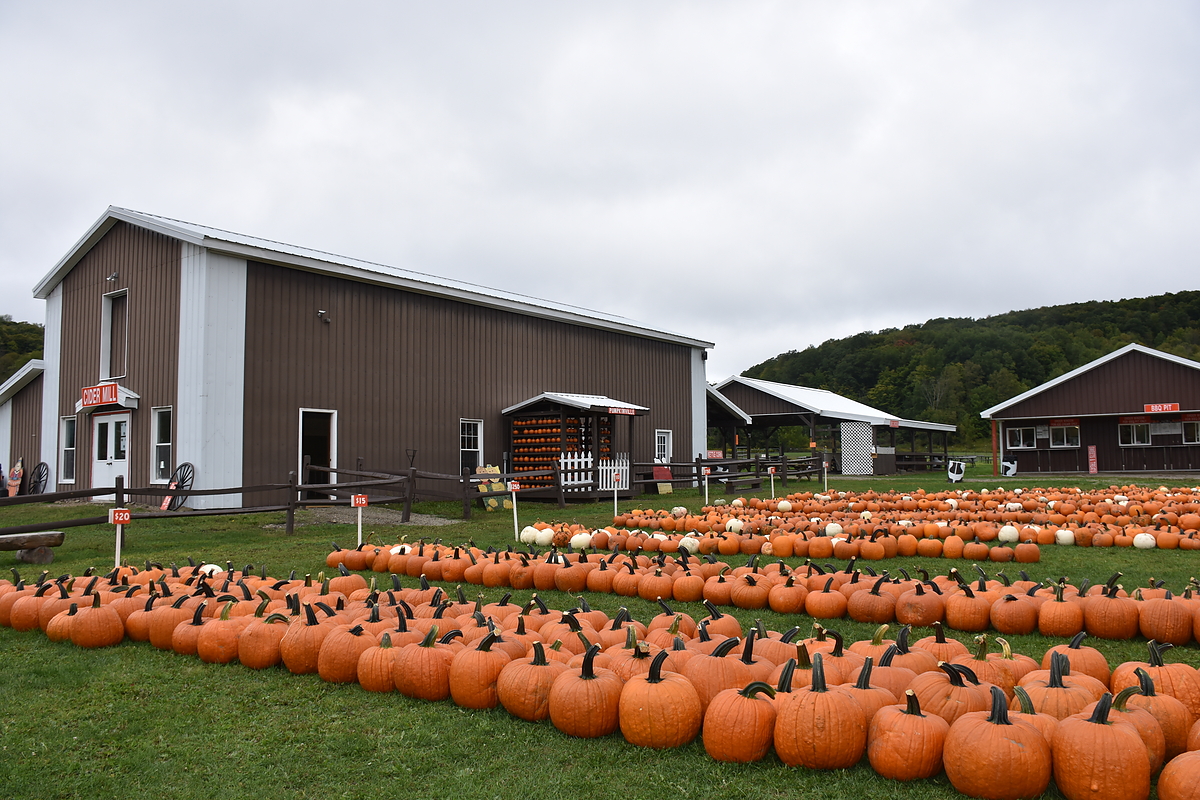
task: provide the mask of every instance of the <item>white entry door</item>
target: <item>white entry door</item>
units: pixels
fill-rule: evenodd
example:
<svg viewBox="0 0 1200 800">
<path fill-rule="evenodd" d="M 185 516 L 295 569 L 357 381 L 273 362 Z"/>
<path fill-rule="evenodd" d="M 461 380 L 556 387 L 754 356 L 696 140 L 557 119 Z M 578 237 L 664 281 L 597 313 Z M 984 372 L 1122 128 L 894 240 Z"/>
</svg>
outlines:
<svg viewBox="0 0 1200 800">
<path fill-rule="evenodd" d="M 130 413 L 126 413 L 100 414 L 94 416 L 92 433 L 93 457 L 91 483 L 93 487 L 113 487 L 117 476 L 122 476 L 129 487 L 128 456 Z"/>
</svg>

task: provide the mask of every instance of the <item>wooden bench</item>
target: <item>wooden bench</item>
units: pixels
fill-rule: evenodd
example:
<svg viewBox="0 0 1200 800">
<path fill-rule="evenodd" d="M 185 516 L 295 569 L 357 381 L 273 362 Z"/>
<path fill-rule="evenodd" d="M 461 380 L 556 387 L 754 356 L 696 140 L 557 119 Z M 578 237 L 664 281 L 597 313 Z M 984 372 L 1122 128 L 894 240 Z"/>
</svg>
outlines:
<svg viewBox="0 0 1200 800">
<path fill-rule="evenodd" d="M 50 548 L 62 545 L 65 537 L 62 531 L 50 531 L 48 532 L 13 534 L 0 535 L 0 551 L 16 551 L 17 560 L 24 563 L 37 564 L 48 564 L 53 562 L 53 552 Z"/>
<path fill-rule="evenodd" d="M 738 492 L 749 489 L 757 490 L 761 488 L 763 479 L 759 476 L 750 475 L 737 477 L 721 478 L 720 480 L 729 491 Z"/>
</svg>

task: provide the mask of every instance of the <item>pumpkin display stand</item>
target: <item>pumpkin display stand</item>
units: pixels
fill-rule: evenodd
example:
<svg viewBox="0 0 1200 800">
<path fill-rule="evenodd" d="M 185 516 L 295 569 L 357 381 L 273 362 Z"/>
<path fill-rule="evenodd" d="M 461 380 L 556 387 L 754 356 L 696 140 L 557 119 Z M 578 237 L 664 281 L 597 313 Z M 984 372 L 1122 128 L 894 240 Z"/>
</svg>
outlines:
<svg viewBox="0 0 1200 800">
<path fill-rule="evenodd" d="M 518 473 L 560 468 L 566 497 L 580 500 L 611 496 L 615 485 L 621 498 L 632 498 L 634 493 L 630 478 L 629 444 L 633 439 L 634 419 L 649 412 L 647 408 L 601 396 L 557 393 L 545 393 L 502 411 L 508 423 L 508 452 L 509 472 Z M 521 483 L 531 488 L 548 488 L 553 486 L 553 477 L 541 476 Z"/>
</svg>

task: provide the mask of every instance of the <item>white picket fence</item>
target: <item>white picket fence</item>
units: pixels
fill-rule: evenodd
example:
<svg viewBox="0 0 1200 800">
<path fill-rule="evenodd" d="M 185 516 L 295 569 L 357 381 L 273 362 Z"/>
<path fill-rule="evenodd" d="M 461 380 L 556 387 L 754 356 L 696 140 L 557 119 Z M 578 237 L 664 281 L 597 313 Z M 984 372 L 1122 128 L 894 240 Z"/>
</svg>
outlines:
<svg viewBox="0 0 1200 800">
<path fill-rule="evenodd" d="M 594 478 L 593 469 L 598 464 L 599 492 L 611 492 L 618 484 L 614 476 L 619 475 L 619 485 L 623 490 L 630 487 L 630 462 L 628 453 L 618 453 L 611 457 L 597 460 L 591 453 L 560 453 L 561 478 L 565 491 L 596 491 L 589 485 Z"/>
</svg>

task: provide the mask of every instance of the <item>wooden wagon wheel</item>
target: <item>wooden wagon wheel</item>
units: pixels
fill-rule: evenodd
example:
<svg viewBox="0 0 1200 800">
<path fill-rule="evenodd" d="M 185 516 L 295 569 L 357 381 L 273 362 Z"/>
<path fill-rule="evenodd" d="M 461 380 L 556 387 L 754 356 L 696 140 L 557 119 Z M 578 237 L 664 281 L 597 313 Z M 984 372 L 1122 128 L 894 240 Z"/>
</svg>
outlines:
<svg viewBox="0 0 1200 800">
<path fill-rule="evenodd" d="M 45 493 L 49 477 L 49 466 L 44 462 L 40 462 L 34 467 L 29 476 L 27 488 L 29 494 L 34 495 Z"/>
<path fill-rule="evenodd" d="M 187 499 L 188 491 L 192 488 L 195 470 L 193 465 L 189 462 L 183 462 L 177 466 L 170 479 L 169 486 L 176 490 L 176 494 L 172 495 L 167 506 L 167 510 L 174 511 L 181 507 Z"/>
</svg>

